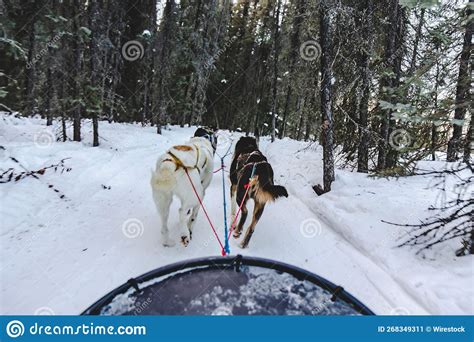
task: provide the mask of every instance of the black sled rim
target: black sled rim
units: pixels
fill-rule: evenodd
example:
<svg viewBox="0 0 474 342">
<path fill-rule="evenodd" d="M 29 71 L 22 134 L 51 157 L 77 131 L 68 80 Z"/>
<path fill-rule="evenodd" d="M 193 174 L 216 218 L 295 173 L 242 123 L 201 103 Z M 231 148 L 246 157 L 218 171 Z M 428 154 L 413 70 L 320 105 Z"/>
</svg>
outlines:
<svg viewBox="0 0 474 342">
<path fill-rule="evenodd" d="M 118 295 L 123 294 L 133 288 L 140 292 L 140 285 L 153 279 L 173 274 L 177 272 L 182 272 L 205 267 L 210 269 L 233 270 L 239 272 L 241 266 L 255 266 L 275 270 L 275 271 L 289 274 L 302 281 L 308 281 L 331 293 L 333 296 L 331 300 L 339 299 L 351 307 L 361 315 L 375 315 L 370 309 L 341 287 L 315 274 L 303 269 L 284 263 L 262 258 L 237 255 L 238 256 L 214 257 L 206 257 L 188 260 L 175 263 L 158 268 L 135 278 L 131 278 L 128 282 L 118 287 L 98 300 L 83 312 L 82 315 L 100 315 L 103 308 L 112 302 Z"/>
</svg>

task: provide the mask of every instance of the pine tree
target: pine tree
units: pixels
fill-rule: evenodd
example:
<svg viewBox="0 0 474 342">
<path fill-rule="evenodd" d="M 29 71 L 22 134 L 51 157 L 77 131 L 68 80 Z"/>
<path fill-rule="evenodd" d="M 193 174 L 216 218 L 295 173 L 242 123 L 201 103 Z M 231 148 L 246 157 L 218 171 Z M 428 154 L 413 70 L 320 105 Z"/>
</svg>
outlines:
<svg viewBox="0 0 474 342">
<path fill-rule="evenodd" d="M 447 161 L 453 161 L 457 160 L 459 150 L 460 152 L 462 141 L 462 129 L 467 109 L 471 106 L 471 101 L 469 98 L 469 92 L 471 88 L 471 84 L 472 80 L 471 75 L 471 52 L 472 36 L 474 24 L 472 17 L 474 0 L 469 0 L 467 7 L 466 5 L 465 29 L 462 52 L 460 57 L 458 78 L 457 83 L 455 104 L 454 121 L 452 125 L 452 135 L 448 143 L 447 156 Z"/>
</svg>

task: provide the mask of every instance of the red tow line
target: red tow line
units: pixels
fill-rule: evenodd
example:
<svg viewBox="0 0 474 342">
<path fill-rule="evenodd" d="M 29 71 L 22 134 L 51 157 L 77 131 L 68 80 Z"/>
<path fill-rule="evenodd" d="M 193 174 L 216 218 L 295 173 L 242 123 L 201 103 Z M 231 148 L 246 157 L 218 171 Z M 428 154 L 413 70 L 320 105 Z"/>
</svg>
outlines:
<svg viewBox="0 0 474 342">
<path fill-rule="evenodd" d="M 222 256 L 225 256 L 226 254 L 224 247 L 219 237 L 213 224 L 201 199 L 188 172 L 187 168 L 184 168 L 186 174 L 191 184 L 193 190 L 202 208 L 209 223 L 218 242 L 221 248 L 221 252 Z"/>
<path fill-rule="evenodd" d="M 244 196 L 239 207 L 233 222 L 232 222 L 228 237 L 229 240 L 230 238 L 232 233 L 235 228 L 236 223 L 242 207 L 246 197 L 250 188 L 250 180 L 249 183 L 245 184 L 244 186 L 246 189 Z"/>
</svg>

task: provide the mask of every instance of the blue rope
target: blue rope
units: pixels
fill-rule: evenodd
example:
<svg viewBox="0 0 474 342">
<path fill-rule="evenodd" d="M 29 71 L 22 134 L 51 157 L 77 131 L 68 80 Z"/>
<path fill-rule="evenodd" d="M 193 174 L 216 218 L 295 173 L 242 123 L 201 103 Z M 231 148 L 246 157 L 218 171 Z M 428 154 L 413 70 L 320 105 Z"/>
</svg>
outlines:
<svg viewBox="0 0 474 342">
<path fill-rule="evenodd" d="M 255 173 L 256 167 L 256 163 L 254 163 L 253 166 L 251 174 L 250 179 L 252 179 Z"/>
<path fill-rule="evenodd" d="M 227 221 L 226 202 L 225 182 L 224 161 L 225 156 L 221 158 L 221 165 L 222 175 L 223 193 L 224 223 L 224 233 L 225 239 L 224 250 L 228 256 L 230 253 L 230 249 L 228 235 L 228 225 Z"/>
<path fill-rule="evenodd" d="M 224 231 L 225 237 L 224 250 L 227 255 L 231 254 L 230 253 L 230 250 L 228 233 L 228 229 L 226 203 L 225 181 L 225 169 L 224 160 L 230 152 L 232 145 L 233 144 L 229 144 L 229 146 L 226 152 L 222 157 L 218 154 L 221 160 L 222 179 L 223 191 L 223 200 L 224 222 Z"/>
</svg>

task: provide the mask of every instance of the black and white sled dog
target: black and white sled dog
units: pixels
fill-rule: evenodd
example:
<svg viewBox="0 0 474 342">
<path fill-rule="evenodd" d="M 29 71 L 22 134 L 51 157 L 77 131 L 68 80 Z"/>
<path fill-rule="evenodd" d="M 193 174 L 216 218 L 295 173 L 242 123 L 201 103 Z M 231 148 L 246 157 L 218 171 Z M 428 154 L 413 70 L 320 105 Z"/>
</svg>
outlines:
<svg viewBox="0 0 474 342">
<path fill-rule="evenodd" d="M 252 137 L 241 137 L 236 144 L 230 171 L 232 205 L 231 203 L 232 223 L 235 218 L 237 206 L 243 202 L 241 212 L 241 218 L 233 234 L 234 238 L 239 238 L 243 230 L 243 226 L 246 220 L 248 212 L 246 205 L 248 198 L 254 199 L 254 208 L 252 220 L 240 245 L 243 249 L 247 247 L 254 231 L 256 225 L 262 214 L 267 202 L 273 201 L 279 197 L 288 197 L 287 190 L 282 186 L 274 185 L 273 175 L 273 170 L 267 159 L 258 148 L 256 139 Z M 244 199 L 247 183 L 250 187 L 247 195 Z M 253 170 L 253 181 L 250 180 Z"/>
<path fill-rule="evenodd" d="M 173 146 L 165 153 L 158 158 L 156 169 L 152 172 L 151 183 L 154 201 L 161 218 L 162 227 L 161 228 L 162 242 L 164 246 L 174 246 L 175 244 L 169 237 L 168 220 L 170 207 L 174 194 L 180 199 L 181 205 L 179 212 L 179 225 L 181 242 L 184 246 L 188 245 L 192 237 L 192 230 L 199 210 L 200 204 L 185 171 L 187 171 L 199 196 L 203 199 L 207 188 L 212 180 L 213 170 L 213 161 L 217 140 L 215 133 L 211 128 L 198 128 L 192 138 L 186 144 Z"/>
</svg>

